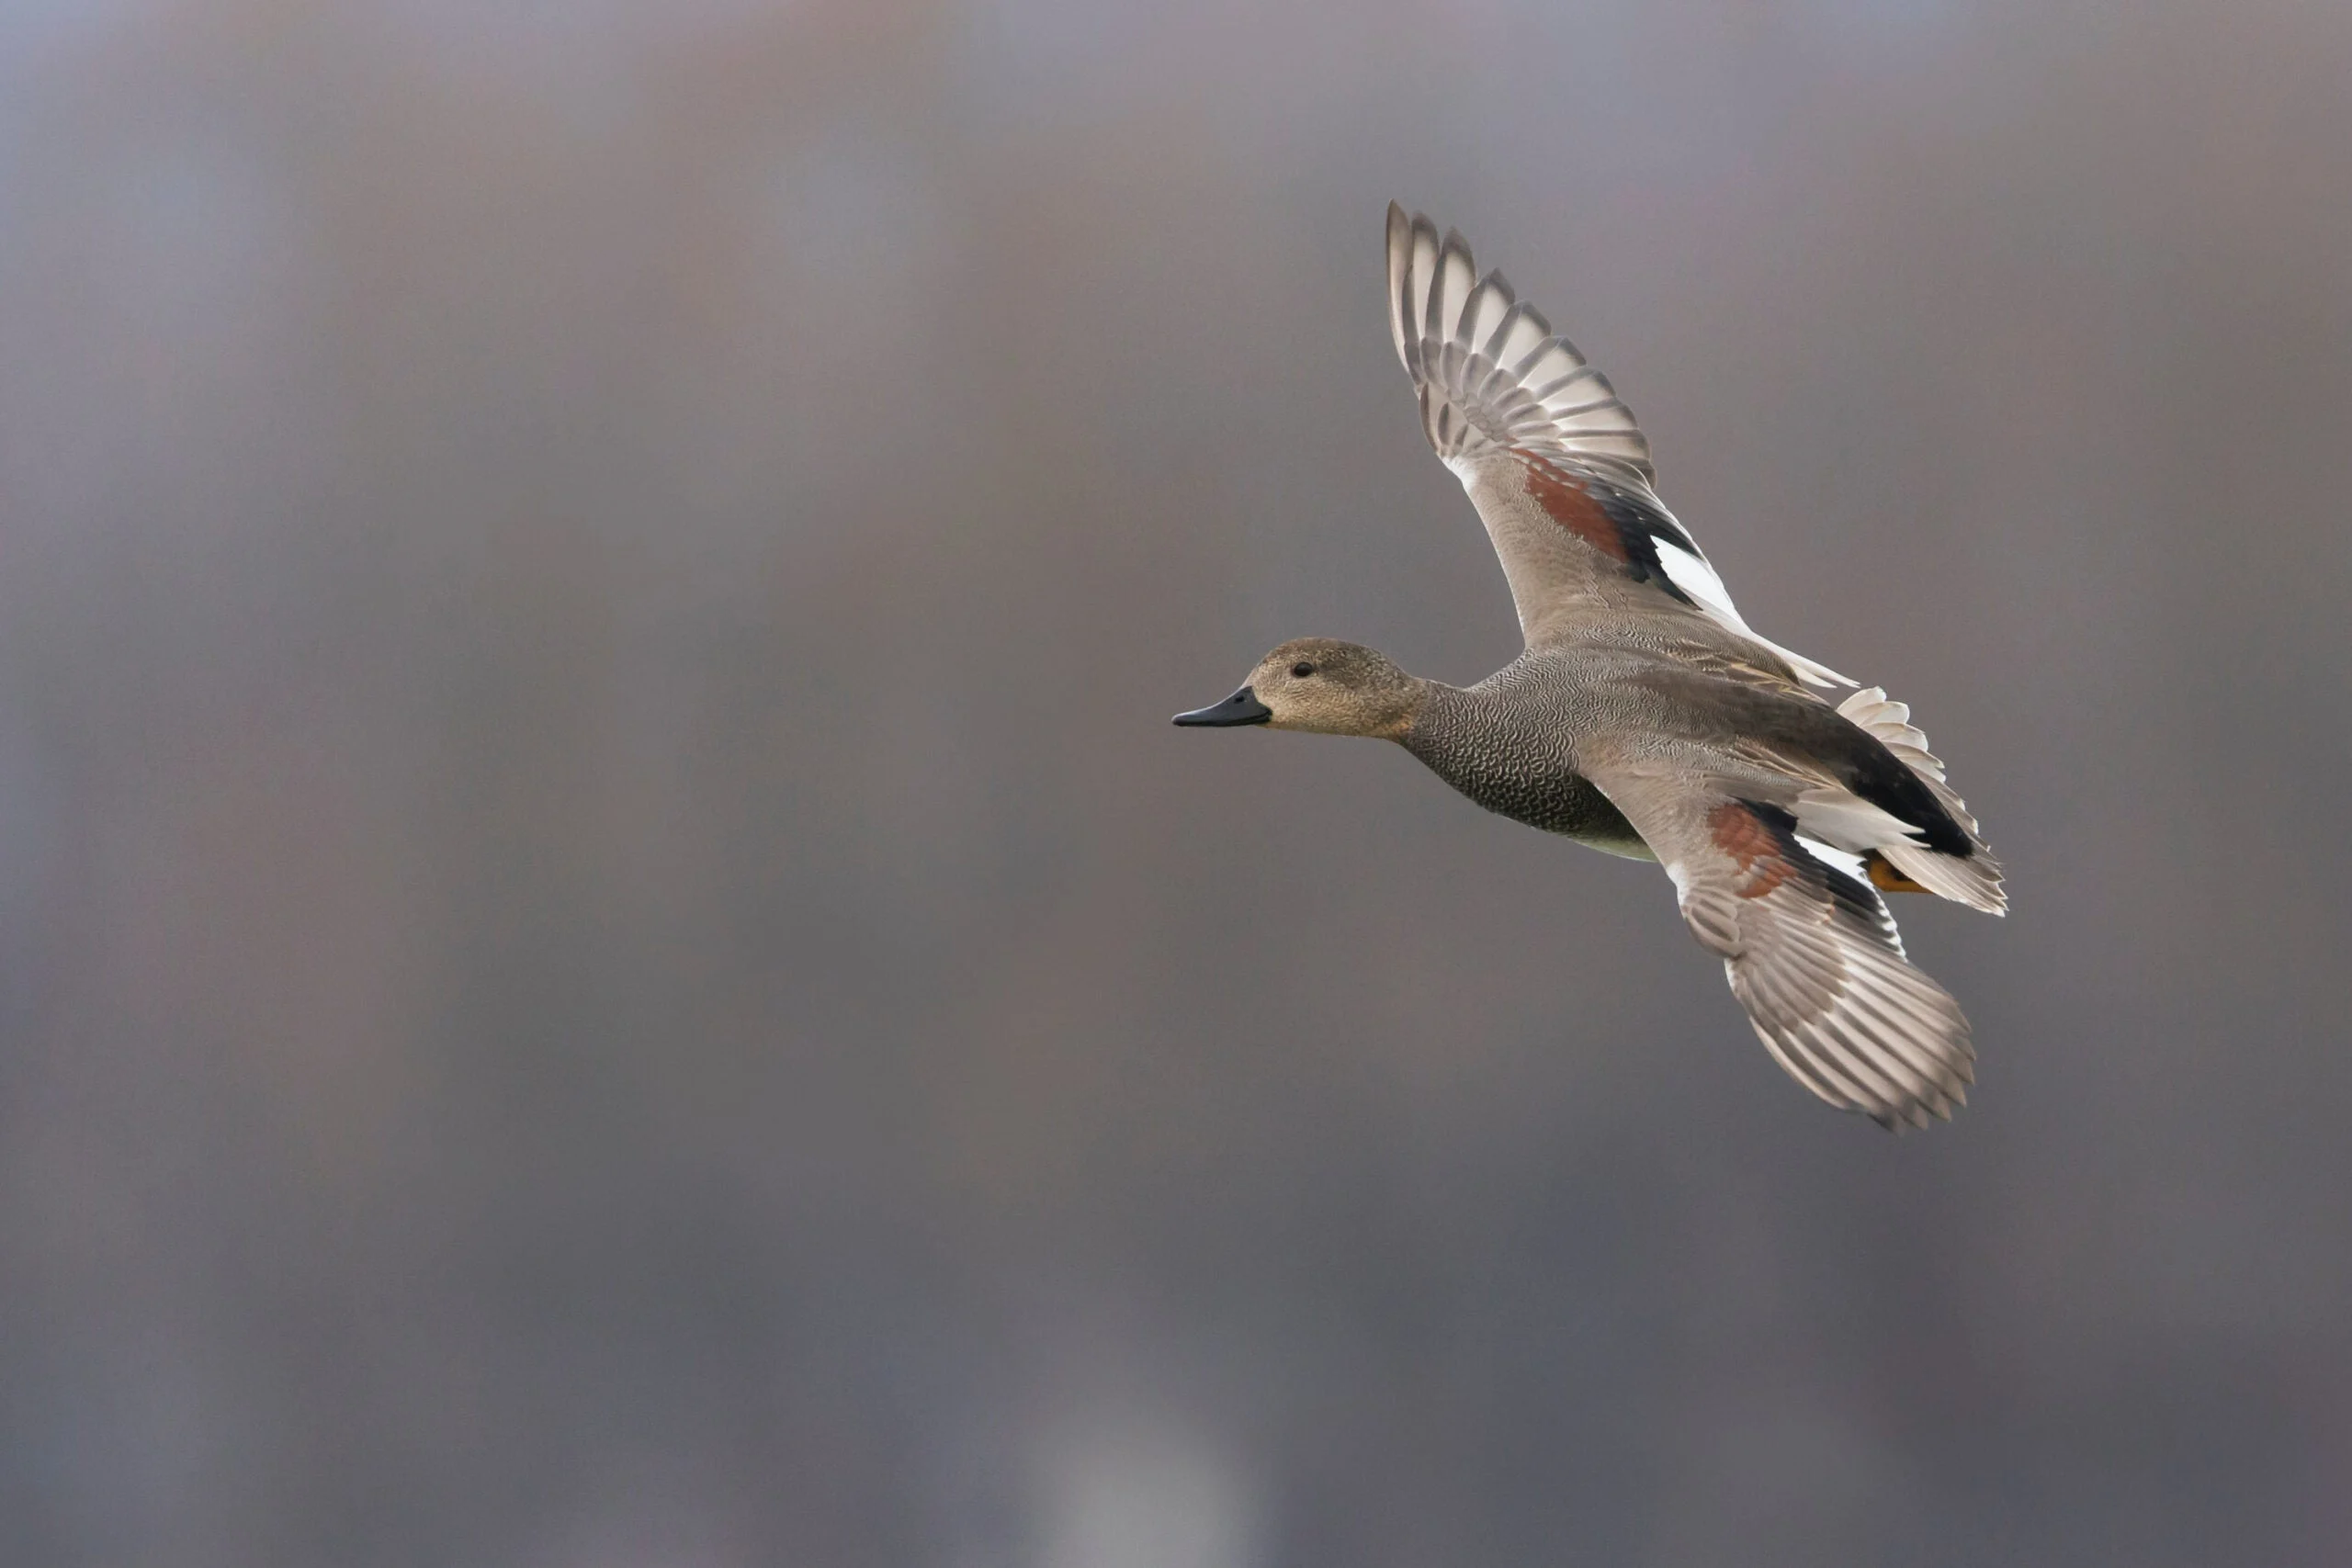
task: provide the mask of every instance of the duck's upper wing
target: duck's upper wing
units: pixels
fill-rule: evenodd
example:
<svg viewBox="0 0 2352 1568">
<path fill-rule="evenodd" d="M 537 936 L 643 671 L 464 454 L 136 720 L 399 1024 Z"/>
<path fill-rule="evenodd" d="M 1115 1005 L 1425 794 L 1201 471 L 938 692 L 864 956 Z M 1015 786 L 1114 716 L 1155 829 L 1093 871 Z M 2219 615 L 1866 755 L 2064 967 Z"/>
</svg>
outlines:
<svg viewBox="0 0 2352 1568">
<path fill-rule="evenodd" d="M 1731 987 L 1769 1051 L 1799 1083 L 1833 1106 L 1860 1111 L 1889 1128 L 1950 1117 L 1973 1079 L 1969 1023 L 1951 997 L 1907 961 L 1893 919 L 1876 891 L 1845 867 L 1856 863 L 1804 833 L 1792 811 L 1744 797 L 1736 784 L 1624 762 L 1593 769 L 1590 776 L 1643 836 L 1676 885 L 1682 916 L 1702 944 L 1723 958 Z"/>
<path fill-rule="evenodd" d="M 1504 566 L 1528 646 L 1548 646 L 1590 635 L 1595 616 L 1612 610 L 1694 615 L 1744 638 L 1814 686 L 1853 685 L 1851 681 L 1758 637 L 1746 625 L 1703 552 L 1657 497 L 1648 442 L 1608 380 L 1531 305 L 1519 300 L 1498 270 L 1479 278 L 1467 243 L 1392 203 L 1386 222 L 1392 336 L 1419 392 L 1424 428 L 1434 449 L 1468 490 Z"/>
</svg>

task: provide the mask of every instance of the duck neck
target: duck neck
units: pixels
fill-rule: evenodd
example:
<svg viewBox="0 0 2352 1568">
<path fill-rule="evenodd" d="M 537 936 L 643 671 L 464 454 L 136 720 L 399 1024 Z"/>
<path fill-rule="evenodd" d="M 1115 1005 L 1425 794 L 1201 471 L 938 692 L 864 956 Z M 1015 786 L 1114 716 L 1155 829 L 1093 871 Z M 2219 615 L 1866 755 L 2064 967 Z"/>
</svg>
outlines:
<svg viewBox="0 0 2352 1568">
<path fill-rule="evenodd" d="M 1479 705 L 1477 693 L 1433 680 L 1416 677 L 1416 690 L 1403 727 L 1392 737 L 1425 762 L 1430 761 L 1433 750 L 1444 748 L 1447 737 L 1460 728 L 1464 720 L 1471 718 Z"/>
<path fill-rule="evenodd" d="M 1408 751 L 1454 786 L 1476 796 L 1490 787 L 1572 770 L 1566 734 L 1544 715 L 1529 713 L 1514 686 L 1490 680 L 1469 689 L 1429 682 L 1412 724 L 1401 739 Z"/>
</svg>

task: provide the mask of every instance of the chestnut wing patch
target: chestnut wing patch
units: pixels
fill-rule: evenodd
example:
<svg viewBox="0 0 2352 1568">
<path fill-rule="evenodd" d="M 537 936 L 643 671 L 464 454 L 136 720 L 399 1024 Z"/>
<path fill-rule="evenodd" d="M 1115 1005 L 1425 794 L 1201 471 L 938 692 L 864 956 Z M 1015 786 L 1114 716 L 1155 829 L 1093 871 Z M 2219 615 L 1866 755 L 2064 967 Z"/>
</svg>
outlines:
<svg viewBox="0 0 2352 1568">
<path fill-rule="evenodd" d="M 1828 896 L 1837 905 L 1873 928 L 1883 928 L 1891 941 L 1894 929 L 1882 901 L 1860 880 L 1819 855 L 1801 839 L 1796 817 L 1788 810 L 1765 803 L 1734 799 L 1714 806 L 1706 815 L 1710 837 L 1737 870 L 1732 890 L 1743 899 L 1763 898 L 1792 879 Z"/>
<path fill-rule="evenodd" d="M 1527 491 L 1547 516 L 1621 565 L 1634 581 L 1652 583 L 1684 605 L 1705 614 L 1711 605 L 1730 606 L 1720 580 L 1686 531 L 1663 508 L 1595 473 L 1585 473 L 1540 452 L 1514 446 L 1509 451 L 1525 468 Z"/>
</svg>

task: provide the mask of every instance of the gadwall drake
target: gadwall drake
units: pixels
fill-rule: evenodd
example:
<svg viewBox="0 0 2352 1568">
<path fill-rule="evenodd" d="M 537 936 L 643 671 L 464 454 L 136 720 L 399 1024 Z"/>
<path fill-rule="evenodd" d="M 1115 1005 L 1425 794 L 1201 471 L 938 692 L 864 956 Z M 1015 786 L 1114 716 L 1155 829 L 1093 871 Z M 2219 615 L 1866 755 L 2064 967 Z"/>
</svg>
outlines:
<svg viewBox="0 0 2352 1568">
<path fill-rule="evenodd" d="M 1894 1128 L 1949 1118 L 1973 1077 L 1969 1024 L 1951 995 L 1908 963 L 1882 891 L 1929 892 L 1996 915 L 2005 911 L 2000 869 L 1905 707 L 1870 687 L 1832 704 L 1815 693 L 1857 683 L 1753 632 L 1693 538 L 1657 499 L 1648 442 L 1608 381 L 1495 271 L 1479 279 L 1467 243 L 1392 204 L 1386 223 L 1392 337 L 1417 389 L 1426 436 L 1468 492 L 1504 568 L 1524 636 L 1525 650 L 1502 670 L 1466 689 L 1413 676 L 1376 651 L 1324 637 L 1284 642 L 1225 701 L 1175 718 L 1185 726 L 1257 726 L 1393 739 L 1482 807 L 1622 856 L 1657 860 L 1674 882 L 1684 919 L 1702 945 L 1723 957 L 1731 988 L 1780 1066 L 1820 1099 Z"/>
</svg>

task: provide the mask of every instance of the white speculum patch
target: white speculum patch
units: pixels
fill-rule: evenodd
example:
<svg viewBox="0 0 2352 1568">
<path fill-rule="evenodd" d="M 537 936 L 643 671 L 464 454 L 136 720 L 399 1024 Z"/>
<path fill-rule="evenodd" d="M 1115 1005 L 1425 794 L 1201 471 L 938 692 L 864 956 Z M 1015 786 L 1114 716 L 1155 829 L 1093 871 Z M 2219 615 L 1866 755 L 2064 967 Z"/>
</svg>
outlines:
<svg viewBox="0 0 2352 1568">
<path fill-rule="evenodd" d="M 1653 539 L 1661 567 L 1673 583 L 1688 594 L 1729 617 L 1736 626 L 1743 625 L 1720 577 L 1703 558 L 1665 538 Z"/>
<path fill-rule="evenodd" d="M 1800 833 L 1794 836 L 1802 846 L 1822 863 L 1859 882 L 1868 883 L 1864 859 L 1860 855 L 1837 848 L 1811 836 Z"/>
</svg>

